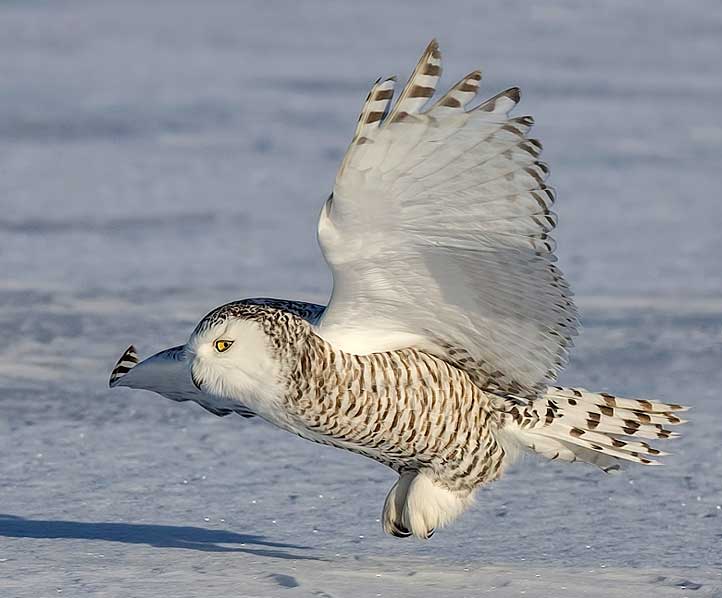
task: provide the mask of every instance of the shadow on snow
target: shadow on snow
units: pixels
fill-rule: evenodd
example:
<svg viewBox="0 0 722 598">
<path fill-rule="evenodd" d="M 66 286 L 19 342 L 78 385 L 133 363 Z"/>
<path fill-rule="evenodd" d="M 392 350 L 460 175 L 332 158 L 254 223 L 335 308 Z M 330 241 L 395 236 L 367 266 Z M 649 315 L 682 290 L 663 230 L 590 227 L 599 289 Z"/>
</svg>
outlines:
<svg viewBox="0 0 722 598">
<path fill-rule="evenodd" d="M 0 537 L 17 538 L 98 540 L 131 544 L 145 544 L 160 548 L 177 548 L 211 552 L 239 552 L 275 558 L 301 560 L 322 560 L 315 557 L 299 555 L 276 549 L 306 550 L 310 547 L 267 541 L 263 536 L 239 534 L 234 532 L 194 527 L 147 524 L 67 521 L 55 520 L 34 520 L 0 513 Z M 243 546 L 225 546 L 221 544 L 234 544 Z"/>
</svg>

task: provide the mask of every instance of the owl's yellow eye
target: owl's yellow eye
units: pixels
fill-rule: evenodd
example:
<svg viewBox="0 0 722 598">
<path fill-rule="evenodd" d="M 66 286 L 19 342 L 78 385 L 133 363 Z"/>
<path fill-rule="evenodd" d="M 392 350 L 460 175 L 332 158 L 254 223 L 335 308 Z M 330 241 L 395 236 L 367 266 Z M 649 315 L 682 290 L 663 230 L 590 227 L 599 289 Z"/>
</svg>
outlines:
<svg viewBox="0 0 722 598">
<path fill-rule="evenodd" d="M 232 345 L 234 341 L 226 340 L 219 340 L 214 341 L 214 348 L 220 353 L 227 351 Z"/>
</svg>

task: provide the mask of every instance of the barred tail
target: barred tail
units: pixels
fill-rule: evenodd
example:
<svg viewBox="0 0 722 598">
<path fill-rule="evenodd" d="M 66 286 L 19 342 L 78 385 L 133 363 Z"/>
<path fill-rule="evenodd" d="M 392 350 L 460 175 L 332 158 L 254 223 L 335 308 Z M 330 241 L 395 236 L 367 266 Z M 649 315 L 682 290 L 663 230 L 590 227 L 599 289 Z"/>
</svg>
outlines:
<svg viewBox="0 0 722 598">
<path fill-rule="evenodd" d="M 593 393 L 582 389 L 555 387 L 549 387 L 543 397 L 529 402 L 510 398 L 506 404 L 507 422 L 505 428 L 516 442 L 533 451 L 552 459 L 571 461 L 578 460 L 595 464 L 607 471 L 619 469 L 619 460 L 631 461 L 645 465 L 660 465 L 654 458 L 669 454 L 652 447 L 648 443 L 633 439 L 665 439 L 679 436 L 676 432 L 667 429 L 686 422 L 675 414 L 688 408 L 681 405 L 622 398 L 605 393 Z"/>
</svg>

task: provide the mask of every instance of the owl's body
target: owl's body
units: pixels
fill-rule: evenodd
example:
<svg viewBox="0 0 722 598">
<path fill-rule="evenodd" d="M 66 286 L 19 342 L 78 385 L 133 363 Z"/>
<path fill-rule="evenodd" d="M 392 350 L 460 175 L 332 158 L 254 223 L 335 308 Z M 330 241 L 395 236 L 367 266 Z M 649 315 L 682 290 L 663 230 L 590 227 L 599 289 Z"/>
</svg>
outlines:
<svg viewBox="0 0 722 598">
<path fill-rule="evenodd" d="M 470 502 L 476 487 L 497 478 L 507 461 L 500 436 L 505 417 L 504 400 L 484 392 L 474 385 L 465 372 L 425 352 L 410 348 L 366 355 L 352 355 L 336 349 L 312 332 L 309 325 L 301 324 L 297 330 L 299 343 L 296 351 L 287 356 L 284 378 L 286 385 L 283 406 L 290 425 L 287 429 L 307 439 L 356 452 L 389 466 L 400 474 L 402 482 L 395 486 L 384 510 L 384 526 L 387 532 L 402 538 L 415 532 L 419 537 L 427 537 Z M 411 484 L 425 482 L 422 493 L 442 498 L 451 508 L 439 509 L 429 504 L 430 512 L 417 512 L 420 522 L 411 521 L 411 511 L 403 515 Z"/>
<path fill-rule="evenodd" d="M 396 471 L 426 470 L 452 490 L 467 491 L 498 476 L 504 454 L 497 437 L 506 416 L 503 400 L 476 387 L 465 372 L 430 354 L 411 348 L 365 355 L 349 354 L 334 347 L 315 333 L 312 324 L 297 314 L 297 309 L 284 302 L 246 300 L 226 305 L 211 313 L 198 327 L 203 330 L 205 321 L 214 322 L 217 318 L 238 319 L 263 331 L 263 346 L 255 348 L 255 359 L 266 352 L 274 364 L 267 386 L 273 388 L 278 399 L 269 402 L 264 394 L 246 393 L 245 407 L 274 424 L 310 440 L 354 451 L 389 466 Z M 193 374 L 198 385 L 213 385 L 213 377 L 205 376 L 201 365 Z M 234 409 L 234 400 L 227 400 L 227 409 Z M 255 369 L 250 362 L 246 369 Z"/>
<path fill-rule="evenodd" d="M 270 299 L 250 299 L 221 306 L 202 319 L 185 345 L 159 353 L 140 363 L 132 346 L 121 358 L 111 376 L 110 385 L 149 389 L 177 401 L 193 400 L 216 415 L 259 416 L 273 424 L 309 440 L 349 450 L 387 465 L 400 475 L 384 503 L 383 528 L 392 535 L 425 538 L 460 514 L 472 501 L 475 488 L 497 479 L 524 449 L 552 459 L 590 462 L 609 472 L 624 460 L 652 466 L 663 453 L 640 440 L 674 437 L 666 427 L 684 422 L 675 414 L 682 406 L 550 386 L 565 361 L 578 321 L 568 284 L 554 262 L 554 243 L 548 235 L 556 223 L 553 192 L 544 182 L 549 168 L 537 160 L 542 144 L 526 137 L 533 120 L 507 117 L 519 99 L 519 89 L 510 89 L 467 111 L 465 107 L 475 96 L 481 76 L 477 70 L 461 80 L 428 110 L 423 110 L 440 76 L 440 53 L 432 41 L 393 107 L 393 79 L 377 80 L 366 101 L 355 134 L 319 220 L 318 238 L 335 279 L 329 306 Z"/>
<path fill-rule="evenodd" d="M 608 470 L 617 468 L 618 459 L 653 465 L 652 457 L 665 454 L 642 442 L 618 440 L 619 435 L 664 439 L 676 435 L 663 426 L 683 423 L 674 413 L 682 406 L 625 399 L 573 389 L 551 387 L 534 401 L 478 387 L 466 371 L 428 352 L 411 348 L 361 355 L 347 353 L 331 345 L 314 331 L 320 306 L 279 300 L 258 299 L 231 303 L 214 310 L 199 323 L 190 342 L 182 349 L 193 362 L 190 366 L 192 383 L 182 396 L 171 394 L 173 400 L 193 400 L 219 415 L 235 412 L 245 416 L 256 415 L 305 439 L 355 452 L 387 465 L 401 476 L 385 501 L 383 525 L 387 532 L 400 538 L 413 534 L 424 539 L 470 505 L 476 488 L 497 478 L 525 447 L 552 459 L 588 461 Z M 200 348 L 218 336 L 243 338 L 248 352 L 220 370 L 210 354 Z M 167 393 L 158 383 L 145 377 L 147 369 L 155 370 L 153 358 L 115 376 L 114 383 Z"/>
<path fill-rule="evenodd" d="M 362 356 L 347 354 L 332 347 L 317 336 L 309 333 L 304 349 L 300 351 L 287 378 L 288 388 L 284 404 L 296 425 L 293 429 L 301 435 L 366 455 L 400 472 L 407 470 L 427 470 L 452 490 L 469 490 L 498 476 L 504 454 L 497 437 L 505 415 L 499 408 L 504 401 L 477 388 L 466 373 L 429 354 L 413 349 L 405 349 Z"/>
<path fill-rule="evenodd" d="M 467 492 L 483 482 L 497 477 L 504 453 L 497 438 L 505 414 L 497 407 L 504 401 L 485 393 L 473 384 L 466 373 L 436 357 L 415 349 L 408 349 L 363 355 L 353 355 L 334 348 L 315 334 L 304 320 L 292 318 L 293 341 L 278 344 L 279 360 L 282 367 L 284 417 L 277 423 L 308 439 L 352 450 L 385 464 L 400 473 L 407 470 L 426 470 L 450 489 Z"/>
</svg>

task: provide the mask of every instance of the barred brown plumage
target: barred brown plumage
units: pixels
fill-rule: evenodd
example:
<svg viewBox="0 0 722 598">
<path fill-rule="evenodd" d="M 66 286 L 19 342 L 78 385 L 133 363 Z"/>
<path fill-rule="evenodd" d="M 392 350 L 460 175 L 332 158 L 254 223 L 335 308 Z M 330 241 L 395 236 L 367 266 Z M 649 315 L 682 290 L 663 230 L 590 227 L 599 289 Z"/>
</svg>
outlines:
<svg viewBox="0 0 722 598">
<path fill-rule="evenodd" d="M 315 333 L 312 323 L 283 309 L 282 303 L 260 305 L 251 300 L 233 303 L 212 312 L 207 318 L 215 325 L 199 324 L 198 329 L 211 336 L 218 336 L 214 328 L 231 326 L 233 321 L 258 327 L 267 341 L 279 390 L 279 399 L 270 410 L 251 402 L 250 407 L 269 421 L 310 440 L 356 452 L 387 465 L 403 476 L 424 477 L 425 492 L 440 494 L 460 512 L 471 500 L 475 489 L 498 478 L 515 457 L 519 447 L 527 447 L 552 459 L 589 461 L 608 471 L 616 468 L 619 459 L 651 466 L 658 463 L 649 457 L 667 454 L 644 443 L 623 437 L 666 438 L 676 435 L 662 426 L 684 423 L 673 413 L 685 409 L 681 406 L 615 397 L 574 388 L 548 387 L 539 398 L 529 399 L 478 386 L 466 370 L 422 350 L 411 348 L 360 355 L 349 354 L 331 345 Z M 445 521 L 445 512 L 424 515 L 424 528 L 413 522 L 412 513 L 401 510 L 385 512 L 385 529 L 404 537 L 408 531 L 423 538 Z M 408 504 L 396 497 L 386 505 Z M 223 391 L 231 397 L 234 391 Z"/>
</svg>

